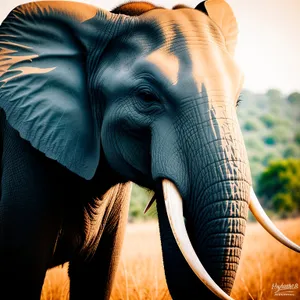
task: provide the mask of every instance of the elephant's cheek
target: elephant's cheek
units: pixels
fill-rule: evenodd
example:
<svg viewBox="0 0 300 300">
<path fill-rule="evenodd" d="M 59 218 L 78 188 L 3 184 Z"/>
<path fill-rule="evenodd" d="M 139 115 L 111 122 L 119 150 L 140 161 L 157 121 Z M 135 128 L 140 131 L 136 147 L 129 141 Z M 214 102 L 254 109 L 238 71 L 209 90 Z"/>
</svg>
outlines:
<svg viewBox="0 0 300 300">
<path fill-rule="evenodd" d="M 119 174 L 128 180 L 144 186 L 148 186 L 151 178 L 151 160 L 149 152 L 149 141 L 150 139 L 147 134 L 143 134 L 143 138 L 138 139 L 130 132 L 118 124 L 111 124 L 103 128 L 102 145 L 104 153 L 109 165 Z"/>
</svg>

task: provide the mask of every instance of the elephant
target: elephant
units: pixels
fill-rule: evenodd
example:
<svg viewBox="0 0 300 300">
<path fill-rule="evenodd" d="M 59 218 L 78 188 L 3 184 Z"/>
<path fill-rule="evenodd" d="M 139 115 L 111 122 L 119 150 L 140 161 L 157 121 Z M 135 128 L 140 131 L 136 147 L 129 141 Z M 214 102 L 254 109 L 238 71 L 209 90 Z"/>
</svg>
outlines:
<svg viewBox="0 0 300 300">
<path fill-rule="evenodd" d="M 249 208 L 266 230 L 285 245 L 298 252 L 300 248 L 284 236 L 267 217 L 253 191 L 249 163 L 236 112 L 244 76 L 234 57 L 238 28 L 233 11 L 224 0 L 207 0 L 192 8 L 182 5 L 167 9 L 144 2 L 126 3 L 110 11 L 79 2 L 45 1 L 23 4 L 11 11 L 0 27 L 0 119 L 1 123 L 0 274 L 1 299 L 39 299 L 46 271 L 50 268 L 69 262 L 70 299 L 109 299 L 120 255 L 127 219 L 132 182 L 155 191 L 155 196 L 147 207 L 156 201 L 165 275 L 172 299 L 229 299 L 240 259 Z"/>
</svg>

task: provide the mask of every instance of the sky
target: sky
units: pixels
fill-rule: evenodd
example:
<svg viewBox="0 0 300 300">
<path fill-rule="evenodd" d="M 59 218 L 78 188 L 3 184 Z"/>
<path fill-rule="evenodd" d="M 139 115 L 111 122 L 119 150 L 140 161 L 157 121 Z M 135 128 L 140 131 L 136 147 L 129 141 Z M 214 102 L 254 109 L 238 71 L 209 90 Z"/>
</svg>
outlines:
<svg viewBox="0 0 300 300">
<path fill-rule="evenodd" d="M 239 34 L 238 45 L 236 51 L 236 59 L 244 72 L 245 76 L 244 88 L 249 89 L 255 92 L 264 92 L 271 88 L 276 88 L 281 90 L 285 95 L 294 91 L 300 91 L 300 0 L 227 0 L 234 12 L 239 25 Z M 9 12 L 9 11 L 19 4 L 29 2 L 22 0 L 0 0 L 0 23 Z M 127 1 L 125 0 L 83 0 L 80 2 L 85 2 L 109 10 Z M 194 7 L 199 3 L 199 1 L 189 0 L 153 0 L 152 3 L 169 8 L 179 3 Z"/>
</svg>

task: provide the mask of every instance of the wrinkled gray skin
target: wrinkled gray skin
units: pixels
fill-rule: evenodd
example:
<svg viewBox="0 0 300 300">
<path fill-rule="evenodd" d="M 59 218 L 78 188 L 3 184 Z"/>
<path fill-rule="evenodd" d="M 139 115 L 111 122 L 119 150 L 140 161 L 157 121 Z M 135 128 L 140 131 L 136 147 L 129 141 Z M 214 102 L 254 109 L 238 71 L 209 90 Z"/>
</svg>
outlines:
<svg viewBox="0 0 300 300">
<path fill-rule="evenodd" d="M 114 16 L 111 20 L 100 13 L 84 22 L 77 22 L 71 14 L 55 15 L 57 29 L 52 31 L 53 20 L 43 14 L 43 10 L 37 12 L 30 8 L 33 13 L 27 24 L 27 35 L 39 37 L 32 19 L 42 20 L 47 26 L 43 33 L 50 49 L 53 37 L 62 32 L 68 37 L 73 34 L 87 50 L 84 54 L 86 73 L 82 75 L 88 86 L 88 98 L 101 140 L 100 160 L 92 179 L 87 180 L 61 159 L 34 145 L 32 140 L 27 141 L 22 131 L 11 119 L 5 104 L 1 113 L 2 169 L 0 212 L 0 283 L 1 299 L 20 299 L 24 295 L 29 299 L 38 299 L 47 268 L 70 261 L 70 299 L 101 299 L 109 297 L 121 247 L 127 216 L 131 181 L 154 190 L 157 196 L 157 206 L 165 272 L 170 293 L 174 299 L 211 299 L 215 297 L 192 272 L 178 248 L 170 228 L 162 195 L 161 178 L 173 181 L 182 196 L 187 229 L 194 248 L 201 262 L 218 285 L 228 293 L 232 290 L 241 252 L 247 217 L 249 189 L 251 182 L 247 157 L 236 114 L 236 103 L 241 86 L 242 76 L 230 54 L 226 50 L 220 28 L 203 12 L 190 9 L 162 10 L 155 9 L 135 17 Z M 13 83 L 26 86 L 25 94 L 36 96 L 41 90 L 31 90 L 41 75 L 37 73 L 13 78 L 2 86 L 1 101 L 9 101 L 6 92 L 14 89 Z M 77 85 L 67 85 L 68 79 L 76 74 L 66 71 L 65 84 L 68 90 L 76 89 Z M 5 44 L 2 38 L 0 47 L 7 49 L 18 46 Z M 9 73 L 1 73 L 2 81 L 8 78 Z M 10 25 L 8 21 L 1 28 L 4 32 Z M 53 102 L 57 98 L 53 87 Z M 78 8 L 74 3 L 70 10 Z"/>
</svg>

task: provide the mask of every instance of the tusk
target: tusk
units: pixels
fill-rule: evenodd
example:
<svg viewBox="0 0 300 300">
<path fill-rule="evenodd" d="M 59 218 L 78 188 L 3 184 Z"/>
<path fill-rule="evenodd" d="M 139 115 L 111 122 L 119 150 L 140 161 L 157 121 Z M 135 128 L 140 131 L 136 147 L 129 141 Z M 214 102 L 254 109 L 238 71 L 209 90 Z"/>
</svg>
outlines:
<svg viewBox="0 0 300 300">
<path fill-rule="evenodd" d="M 162 184 L 166 210 L 172 231 L 178 245 L 181 251 L 187 262 L 191 268 L 198 277 L 212 292 L 220 298 L 228 300 L 234 300 L 230 296 L 223 291 L 214 281 L 207 272 L 199 260 L 194 250 L 189 238 L 186 230 L 184 221 L 183 212 L 182 199 L 175 185 L 170 181 L 166 179 L 163 179 Z"/>
<path fill-rule="evenodd" d="M 267 231 L 276 239 L 283 244 L 293 250 L 297 252 L 300 252 L 300 247 L 287 238 L 274 224 L 267 215 L 258 200 L 252 187 L 251 186 L 250 195 L 250 202 L 249 207 L 252 213 L 256 219 L 264 228 Z"/>
<path fill-rule="evenodd" d="M 143 212 L 145 214 L 150 208 L 155 201 L 156 200 L 156 196 L 155 193 L 149 202 L 148 202 Z"/>
</svg>

